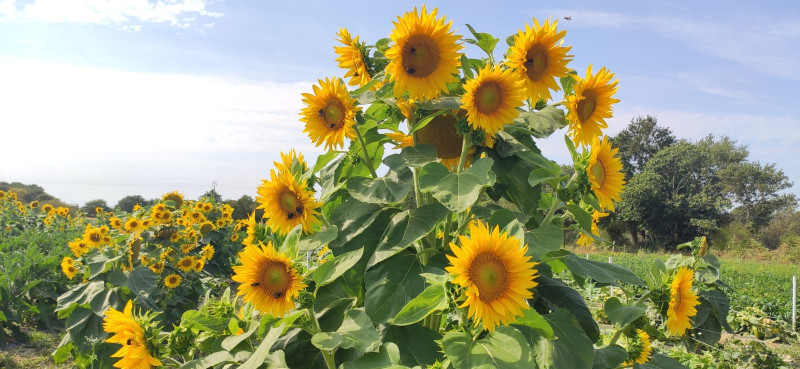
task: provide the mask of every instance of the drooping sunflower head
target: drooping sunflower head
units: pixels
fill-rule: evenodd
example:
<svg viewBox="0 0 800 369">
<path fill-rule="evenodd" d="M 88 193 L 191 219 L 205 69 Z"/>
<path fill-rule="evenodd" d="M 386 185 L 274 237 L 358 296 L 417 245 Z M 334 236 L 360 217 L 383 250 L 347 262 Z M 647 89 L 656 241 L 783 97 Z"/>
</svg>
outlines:
<svg viewBox="0 0 800 369">
<path fill-rule="evenodd" d="M 475 319 L 476 327 L 480 321 L 486 330 L 493 331 L 497 326 L 511 323 L 519 316 L 523 315 L 522 310 L 530 308 L 525 300 L 533 297 L 531 289 L 538 285 L 534 280 L 537 276 L 536 264 L 526 255 L 527 245 L 521 246 L 520 240 L 500 232 L 499 226 L 490 231 L 486 223 L 479 222 L 468 225 L 470 236 L 459 236 L 461 246 L 450 243 L 454 256 L 447 255 L 451 265 L 445 269 L 454 276 L 453 283 L 465 287 L 467 299 L 460 307 L 469 307 L 468 314 Z"/>
<path fill-rule="evenodd" d="M 183 205 L 184 201 L 184 199 L 183 194 L 177 191 L 172 191 L 172 192 L 164 194 L 161 199 L 165 201 L 169 200 L 173 201 L 175 204 L 175 208 L 178 209 Z"/>
<path fill-rule="evenodd" d="M 351 139 L 355 138 L 354 118 L 356 113 L 360 108 L 355 105 L 356 101 L 351 98 L 343 81 L 337 78 L 319 80 L 319 86 L 313 85 L 313 94 L 303 93 L 303 103 L 307 106 L 301 110 L 301 121 L 305 123 L 304 130 L 317 147 L 323 145 L 326 151 L 344 147 L 344 138 L 347 137 Z"/>
<path fill-rule="evenodd" d="M 44 206 L 43 204 L 42 210 L 43 212 L 48 213 L 52 212 L 54 209 L 52 205 L 50 204 L 45 204 Z"/>
<path fill-rule="evenodd" d="M 606 136 L 601 140 L 595 137 L 593 140 L 590 157 L 587 168 L 587 172 L 591 189 L 597 198 L 600 205 L 605 209 L 614 210 L 614 201 L 620 200 L 620 194 L 625 183 L 624 176 L 622 172 L 622 164 L 620 160 L 617 156 L 619 149 L 612 147 Z"/>
<path fill-rule="evenodd" d="M 700 239 L 698 249 L 698 256 L 703 257 L 707 254 L 708 250 L 708 246 L 707 237 L 703 235 Z"/>
<path fill-rule="evenodd" d="M 609 215 L 609 213 L 597 211 L 594 211 L 592 215 L 591 232 L 594 236 L 599 236 L 599 230 L 598 223 L 599 219 L 605 217 Z M 590 246 L 593 242 L 593 238 L 585 233 L 581 233 L 576 243 L 581 246 Z"/>
<path fill-rule="evenodd" d="M 682 336 L 685 333 L 686 329 L 690 329 L 692 325 L 691 318 L 697 314 L 696 306 L 700 304 L 696 293 L 691 289 L 694 281 L 694 274 L 693 270 L 686 267 L 681 267 L 676 273 L 670 287 L 670 300 L 667 312 L 667 319 L 666 324 L 669 334 Z"/>
<path fill-rule="evenodd" d="M 165 286 L 171 289 L 178 287 L 180 285 L 182 278 L 180 275 L 174 273 L 169 275 L 164 279 L 164 282 Z"/>
<path fill-rule="evenodd" d="M 458 119 L 456 113 L 445 113 L 435 117 L 426 125 L 417 131 L 417 143 L 434 146 L 437 150 L 437 156 L 445 166 L 453 171 L 458 165 L 463 143 L 462 137 L 457 134 L 457 127 Z M 471 148 L 470 153 L 474 153 L 475 149 Z"/>
<path fill-rule="evenodd" d="M 446 23 L 445 17 L 437 19 L 437 8 L 429 14 L 424 6 L 419 13 L 415 7 L 412 12 L 407 12 L 394 23 L 394 28 L 390 36 L 393 44 L 386 54 L 390 61 L 386 68 L 387 73 L 394 84 L 393 89 L 395 97 L 400 97 L 407 93 L 410 99 L 433 99 L 441 92 L 447 90 L 447 83 L 458 81 L 458 68 L 460 61 L 462 47 L 459 42 L 460 36 L 453 34 L 451 30 L 452 21 Z"/>
<path fill-rule="evenodd" d="M 567 106 L 569 110 L 567 117 L 569 124 L 569 134 L 576 145 L 587 145 L 602 134 L 602 129 L 607 128 L 606 118 L 612 118 L 612 105 L 621 101 L 612 97 L 617 91 L 618 81 L 611 81 L 615 75 L 603 67 L 596 74 L 592 75 L 592 65 L 589 65 L 585 78 L 578 80 L 574 87 L 574 95 L 567 96 Z"/>
<path fill-rule="evenodd" d="M 649 360 L 652 352 L 650 336 L 644 331 L 640 329 L 636 329 L 636 336 L 628 339 L 628 344 L 627 348 L 628 356 L 628 360 L 621 365 L 623 366 L 633 366 L 634 363 L 643 364 Z"/>
<path fill-rule="evenodd" d="M 298 273 L 293 266 L 291 261 L 286 255 L 275 250 L 271 241 L 266 246 L 262 243 L 258 246 L 248 246 L 238 255 L 242 265 L 232 267 L 235 274 L 231 278 L 240 284 L 238 288 L 238 295 L 243 295 L 244 302 L 251 302 L 262 314 L 270 314 L 277 317 L 283 315 L 295 307 L 294 299 L 299 296 L 299 292 L 306 287 Z"/>
<path fill-rule="evenodd" d="M 121 344 L 122 348 L 110 356 L 119 359 L 113 366 L 122 369 L 147 369 L 162 365 L 162 363 L 156 357 L 152 356 L 144 330 L 133 313 L 132 302 L 130 299 L 125 307 L 123 313 L 111 307 L 105 314 L 103 325 L 103 329 L 107 332 L 113 335 L 104 342 Z"/>
<path fill-rule="evenodd" d="M 270 181 L 263 180 L 257 191 L 258 195 L 256 199 L 260 204 L 258 208 L 264 210 L 263 218 L 267 218 L 266 225 L 279 234 L 286 234 L 296 226 L 300 224 L 305 232 L 309 232 L 315 224 L 319 223 L 317 208 L 322 205 L 314 200 L 314 192 L 306 188 L 305 182 L 301 184 L 290 172 L 276 173 L 274 169 L 270 171 L 271 177 Z"/>
<path fill-rule="evenodd" d="M 349 32 L 346 28 L 341 28 L 337 33 L 337 41 L 345 46 L 334 46 L 335 52 L 338 56 L 336 60 L 339 67 L 347 70 L 344 77 L 349 79 L 348 85 L 363 87 L 371 80 L 367 67 L 364 54 L 365 48 L 359 41 L 359 36 L 352 38 Z"/>
<path fill-rule="evenodd" d="M 278 171 L 292 171 L 293 167 L 297 169 L 297 171 L 302 172 L 307 171 L 307 165 L 305 161 L 302 153 L 299 153 L 292 149 L 288 153 L 280 152 L 281 162 L 274 161 L 273 163 L 275 167 Z M 223 217 L 226 213 L 223 213 Z"/>
<path fill-rule="evenodd" d="M 29 207 L 32 209 L 34 209 L 38 208 L 39 204 L 40 204 L 39 201 L 32 201 L 29 203 Z"/>
<path fill-rule="evenodd" d="M 164 262 L 162 261 L 157 261 L 150 265 L 149 266 L 150 269 L 156 274 L 160 275 L 164 270 Z"/>
<path fill-rule="evenodd" d="M 487 64 L 474 79 L 468 80 L 464 87 L 465 91 L 461 101 L 461 106 L 467 113 L 467 121 L 476 129 L 481 129 L 491 136 L 502 129 L 505 124 L 509 124 L 519 115 L 517 108 L 523 105 L 524 97 L 524 91 L 510 69 L 503 70 L 500 66 L 491 67 Z"/>
<path fill-rule="evenodd" d="M 506 64 L 513 69 L 516 76 L 525 85 L 527 92 L 527 97 L 534 103 L 540 100 L 551 100 L 550 90 L 557 91 L 561 90 L 555 78 L 566 76 L 568 71 L 567 64 L 571 59 L 572 55 L 567 54 L 572 47 L 559 45 L 567 31 L 557 32 L 557 20 L 552 22 L 548 19 L 542 25 L 534 18 L 532 27 L 526 24 L 525 31 L 519 30 L 518 34 L 514 36 L 514 44 L 511 48 Z"/>
</svg>

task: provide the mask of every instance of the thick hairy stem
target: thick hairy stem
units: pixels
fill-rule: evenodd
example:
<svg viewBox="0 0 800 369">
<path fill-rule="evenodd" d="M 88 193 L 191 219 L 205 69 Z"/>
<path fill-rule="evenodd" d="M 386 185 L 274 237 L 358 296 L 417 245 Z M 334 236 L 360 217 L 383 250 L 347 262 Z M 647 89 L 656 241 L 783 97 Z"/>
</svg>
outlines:
<svg viewBox="0 0 800 369">
<path fill-rule="evenodd" d="M 332 351 L 320 349 L 320 351 L 322 354 L 325 362 L 328 369 L 336 369 L 333 353 Z M 307 309 L 306 311 L 312 325 L 312 329 L 314 334 L 322 332 L 320 328 L 319 323 L 312 309 Z"/>
<path fill-rule="evenodd" d="M 366 144 L 360 131 L 356 126 L 354 130 L 356 131 L 357 137 L 360 142 L 362 147 L 366 162 L 368 168 L 373 178 L 379 178 L 375 170 L 372 165 L 373 165 L 373 161 L 370 156 L 367 149 Z"/>
<path fill-rule="evenodd" d="M 563 204 L 558 198 L 556 192 L 556 196 L 553 200 L 552 206 L 551 206 L 541 224 L 541 226 L 548 225 L 554 215 L 556 210 Z M 578 175 L 577 170 L 569 180 L 567 184 L 564 188 L 568 188 L 577 177 Z"/>
</svg>

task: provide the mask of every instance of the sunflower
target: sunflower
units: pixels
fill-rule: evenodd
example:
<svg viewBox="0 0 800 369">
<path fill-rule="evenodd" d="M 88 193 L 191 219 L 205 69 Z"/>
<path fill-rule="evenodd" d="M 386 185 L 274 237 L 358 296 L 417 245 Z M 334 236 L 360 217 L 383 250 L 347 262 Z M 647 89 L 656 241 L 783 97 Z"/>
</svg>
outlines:
<svg viewBox="0 0 800 369">
<path fill-rule="evenodd" d="M 180 244 L 180 248 L 182 252 L 182 253 L 187 254 L 196 247 L 196 245 L 192 243 L 186 243 L 181 245 Z"/>
<path fill-rule="evenodd" d="M 90 225 L 88 225 L 84 233 L 84 240 L 89 247 L 97 247 L 103 244 L 103 235 L 99 228 L 95 228 Z"/>
<path fill-rule="evenodd" d="M 74 262 L 72 258 L 68 257 L 64 257 L 61 263 L 61 267 L 63 272 L 70 280 L 74 278 L 78 271 L 77 270 L 74 265 Z"/>
<path fill-rule="evenodd" d="M 37 201 L 33 201 L 29 203 L 29 207 L 32 209 L 36 209 L 39 205 L 39 202 Z"/>
<path fill-rule="evenodd" d="M 362 51 L 363 47 L 359 41 L 359 36 L 352 38 L 349 32 L 345 27 L 338 31 L 336 40 L 346 46 L 334 46 L 335 53 L 338 55 L 337 61 L 339 67 L 346 70 L 345 78 L 350 78 L 348 85 L 363 87 L 371 80 L 370 75 L 366 67 L 365 59 Z"/>
<path fill-rule="evenodd" d="M 122 221 L 118 218 L 117 217 L 113 217 L 109 219 L 109 222 L 113 228 L 118 229 L 122 227 L 123 225 Z"/>
<path fill-rule="evenodd" d="M 130 218 L 125 222 L 124 227 L 127 232 L 136 233 L 137 233 L 143 230 L 143 228 L 142 221 L 136 218 Z"/>
<path fill-rule="evenodd" d="M 578 80 L 574 87 L 575 94 L 567 97 L 567 106 L 569 110 L 567 117 L 569 124 L 569 134 L 576 145 L 586 145 L 592 142 L 594 138 L 599 137 L 603 128 L 608 128 L 605 119 L 612 117 L 611 105 L 621 101 L 611 97 L 616 93 L 618 81 L 611 82 L 615 75 L 603 67 L 596 75 L 592 75 L 592 65 L 589 65 L 585 78 L 574 77 Z"/>
<path fill-rule="evenodd" d="M 296 160 L 301 171 L 307 171 L 307 165 L 302 154 L 303 153 L 298 153 L 292 148 L 288 153 L 280 152 L 281 162 L 274 161 L 273 163 L 275 167 L 278 171 L 291 171 L 293 166 Z M 231 213 L 223 212 L 223 218 L 229 218 Z"/>
<path fill-rule="evenodd" d="M 205 213 L 211 212 L 213 209 L 213 205 L 210 203 L 204 203 L 202 206 L 202 211 Z"/>
<path fill-rule="evenodd" d="M 414 99 L 396 99 L 396 104 L 398 108 L 405 118 L 410 121 L 414 111 L 416 108 L 416 103 Z"/>
<path fill-rule="evenodd" d="M 628 350 L 628 360 L 621 365 L 625 367 L 634 365 L 634 363 L 643 364 L 647 362 L 650 359 L 652 350 L 650 336 L 644 331 L 640 329 L 637 329 L 635 339 L 629 339 Z"/>
<path fill-rule="evenodd" d="M 246 246 L 250 246 L 254 244 L 255 240 L 256 228 L 258 224 L 255 217 L 255 211 L 253 211 L 249 217 L 246 223 L 237 223 L 235 230 L 236 231 L 240 230 L 242 224 L 246 224 L 247 226 L 246 232 L 247 236 L 242 243 Z"/>
<path fill-rule="evenodd" d="M 81 256 L 89 251 L 89 247 L 85 241 L 81 238 L 68 243 L 68 245 L 71 250 L 76 257 L 81 257 Z"/>
<path fill-rule="evenodd" d="M 525 32 L 518 30 L 518 34 L 514 36 L 514 44 L 510 49 L 506 64 L 513 69 L 518 79 L 523 82 L 527 90 L 527 97 L 534 103 L 540 100 L 551 100 L 550 90 L 557 91 L 561 90 L 555 78 L 567 76 L 568 69 L 567 64 L 571 59 L 572 55 L 567 54 L 572 47 L 559 46 L 567 31 L 557 32 L 557 20 L 550 23 L 549 18 L 542 26 L 534 17 L 532 29 L 526 22 Z"/>
<path fill-rule="evenodd" d="M 413 136 L 400 132 L 394 132 L 390 133 L 384 134 L 398 144 L 394 146 L 394 149 L 399 149 L 413 146 Z"/>
<path fill-rule="evenodd" d="M 205 236 L 213 230 L 214 230 L 214 225 L 212 222 L 206 221 L 201 225 L 199 230 L 201 235 Z"/>
<path fill-rule="evenodd" d="M 202 254 L 204 259 L 209 260 L 213 257 L 215 250 L 214 248 L 210 243 L 202 248 Z"/>
<path fill-rule="evenodd" d="M 306 287 L 301 277 L 293 267 L 291 261 L 285 254 L 277 252 L 270 241 L 265 247 L 263 243 L 258 246 L 247 246 L 239 255 L 242 265 L 233 266 L 234 273 L 232 280 L 241 283 L 238 288 L 238 295 L 243 295 L 243 301 L 252 303 L 260 312 L 277 316 L 282 316 L 295 306 L 293 299 L 299 296 L 299 291 Z"/>
<path fill-rule="evenodd" d="M 620 200 L 620 194 L 625 183 L 624 175 L 621 171 L 622 167 L 620 160 L 616 155 L 620 149 L 612 147 L 606 136 L 600 141 L 596 136 L 593 140 L 589 162 L 587 168 L 587 172 L 591 188 L 597 198 L 600 205 L 605 209 L 614 210 L 614 201 Z"/>
<path fill-rule="evenodd" d="M 256 199 L 260 204 L 258 208 L 264 210 L 263 218 L 268 218 L 266 222 L 268 227 L 281 234 L 286 234 L 300 223 L 304 231 L 309 232 L 315 224 L 319 223 L 317 217 L 318 213 L 315 209 L 322 205 L 314 200 L 314 192 L 306 188 L 306 183 L 299 184 L 294 176 L 288 172 L 282 172 L 278 175 L 274 170 L 270 170 L 271 181 L 263 180 L 257 191 L 258 195 Z"/>
<path fill-rule="evenodd" d="M 177 243 L 180 239 L 180 234 L 178 233 L 172 233 L 174 234 L 170 235 L 170 239 L 169 237 L 171 243 Z"/>
<path fill-rule="evenodd" d="M 517 108 L 523 105 L 524 95 L 523 90 L 510 69 L 503 70 L 498 66 L 491 68 L 488 63 L 474 79 L 469 80 L 464 86 L 465 92 L 462 98 L 462 108 L 467 111 L 467 121 L 476 129 L 482 129 L 490 136 L 501 130 L 504 125 L 511 122 L 519 115 Z"/>
<path fill-rule="evenodd" d="M 105 314 L 103 328 L 106 332 L 114 334 L 104 342 L 121 344 L 122 348 L 110 357 L 121 358 L 112 366 L 122 369 L 148 369 L 162 364 L 158 359 L 152 356 L 148 347 L 147 340 L 142 327 L 136 320 L 133 315 L 132 306 L 132 301 L 128 300 L 123 313 L 111 307 Z"/>
<path fill-rule="evenodd" d="M 192 269 L 196 272 L 199 272 L 203 270 L 205 263 L 205 259 L 203 258 L 196 258 L 193 267 L 192 265 Z"/>
<path fill-rule="evenodd" d="M 49 213 L 54 210 L 53 206 L 50 204 L 46 204 L 42 207 L 42 211 L 48 213 Z"/>
<path fill-rule="evenodd" d="M 592 215 L 591 232 L 594 236 L 599 236 L 599 228 L 597 224 L 600 218 L 608 216 L 610 214 L 604 212 L 594 211 Z M 585 233 L 581 233 L 576 243 L 581 246 L 588 246 L 593 243 L 593 238 Z"/>
<path fill-rule="evenodd" d="M 437 150 L 437 156 L 445 166 L 452 170 L 458 166 L 462 149 L 463 141 L 462 137 L 458 135 L 456 126 L 458 121 L 456 114 L 446 113 L 435 117 L 425 126 L 417 131 L 417 144 L 422 144 L 434 146 Z M 470 154 L 474 153 L 475 149 L 471 148 L 469 151 Z"/>
<path fill-rule="evenodd" d="M 236 233 L 231 236 L 231 241 L 235 242 L 238 241 L 239 237 L 239 234 L 236 234 Z"/>
<path fill-rule="evenodd" d="M 699 305 L 698 296 L 691 288 L 694 281 L 694 272 L 687 267 L 682 267 L 677 271 L 673 280 L 670 286 L 671 296 L 667 313 L 667 318 L 666 325 L 670 334 L 679 335 L 683 335 L 686 329 L 691 328 L 692 324 L 690 318 L 697 314 L 696 305 Z"/>
<path fill-rule="evenodd" d="M 182 278 L 180 275 L 174 273 L 169 275 L 164 279 L 164 283 L 166 287 L 171 288 L 175 288 L 180 285 Z"/>
<path fill-rule="evenodd" d="M 172 191 L 174 192 L 167 193 L 162 196 L 162 200 L 167 201 L 172 201 L 175 203 L 175 207 L 176 209 L 181 207 L 182 206 L 184 201 L 183 194 L 177 191 Z"/>
<path fill-rule="evenodd" d="M 182 271 L 186 272 L 191 271 L 193 267 L 195 262 L 195 258 L 192 256 L 187 256 L 182 258 L 177 262 L 176 267 Z"/>
<path fill-rule="evenodd" d="M 414 99 L 431 99 L 437 97 L 441 91 L 446 91 L 448 82 L 457 82 L 461 55 L 460 51 L 463 47 L 459 44 L 460 36 L 453 34 L 450 29 L 453 21 L 446 23 L 445 17 L 437 19 L 437 12 L 436 8 L 429 14 L 424 5 L 419 13 L 416 6 L 412 12 L 407 12 L 394 23 L 394 28 L 390 36 L 393 45 L 385 54 L 390 61 L 385 69 L 394 85 L 393 90 L 395 96 L 399 97 L 408 92 L 409 98 Z"/>
<path fill-rule="evenodd" d="M 505 232 L 501 234 L 498 226 L 491 231 L 484 222 L 468 225 L 470 236 L 459 235 L 460 247 L 453 243 L 449 244 L 455 256 L 446 255 L 452 265 L 445 269 L 454 276 L 453 283 L 466 288 L 466 300 L 460 307 L 469 307 L 468 313 L 475 319 L 475 326 L 481 321 L 486 330 L 491 331 L 500 325 L 504 325 L 514 321 L 517 317 L 522 315 L 522 310 L 530 308 L 525 300 L 533 297 L 531 289 L 538 285 L 534 280 L 537 276 L 536 264 L 526 255 L 527 245 L 520 246 L 520 240 L 509 236 Z"/>
<path fill-rule="evenodd" d="M 149 266 L 149 267 L 154 273 L 160 275 L 164 270 L 164 265 L 163 261 L 158 261 Z"/>
<path fill-rule="evenodd" d="M 319 86 L 313 85 L 313 94 L 303 93 L 303 103 L 307 106 L 301 110 L 301 121 L 305 123 L 304 131 L 317 147 L 323 145 L 326 151 L 344 147 L 344 137 L 353 139 L 357 136 L 354 127 L 354 119 L 356 112 L 361 109 L 355 105 L 356 100 L 352 99 L 343 81 L 337 78 L 327 79 L 319 81 Z"/>
</svg>

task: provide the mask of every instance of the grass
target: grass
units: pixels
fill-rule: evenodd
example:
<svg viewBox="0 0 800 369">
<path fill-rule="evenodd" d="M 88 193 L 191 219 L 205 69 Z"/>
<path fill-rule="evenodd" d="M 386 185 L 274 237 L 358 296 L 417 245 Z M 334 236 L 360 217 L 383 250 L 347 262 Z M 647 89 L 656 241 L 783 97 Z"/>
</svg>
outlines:
<svg viewBox="0 0 800 369">
<path fill-rule="evenodd" d="M 59 344 L 61 333 L 57 332 L 44 332 L 31 330 L 26 332 L 26 337 L 25 341 L 20 343 L 11 343 L 7 347 L 0 349 L 0 368 L 9 369 L 64 369 L 73 367 L 70 361 L 62 364 L 55 364 L 50 355 L 56 348 Z"/>
</svg>

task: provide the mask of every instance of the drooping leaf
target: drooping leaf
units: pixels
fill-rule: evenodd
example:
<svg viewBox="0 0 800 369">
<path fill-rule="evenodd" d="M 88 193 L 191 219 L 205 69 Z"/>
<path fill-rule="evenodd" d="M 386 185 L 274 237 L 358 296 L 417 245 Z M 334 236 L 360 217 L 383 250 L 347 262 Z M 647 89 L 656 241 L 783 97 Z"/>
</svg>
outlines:
<svg viewBox="0 0 800 369">
<path fill-rule="evenodd" d="M 411 367 L 418 366 L 424 368 L 443 358 L 436 341 L 440 340 L 443 337 L 435 331 L 418 324 L 406 326 L 397 326 L 391 325 L 388 327 L 384 336 L 384 342 L 393 342 L 397 344 L 400 350 L 400 360 L 402 364 Z"/>
<path fill-rule="evenodd" d="M 194 310 L 190 310 L 183 313 L 181 320 L 181 326 L 190 329 L 194 329 L 202 331 L 216 332 L 219 333 L 224 331 L 228 325 L 228 319 L 211 315 L 202 311 Z"/>
<path fill-rule="evenodd" d="M 548 137 L 557 130 L 568 125 L 564 111 L 552 105 L 544 108 L 542 110 L 530 112 L 522 112 L 519 117 L 514 120 L 516 123 L 520 123 L 525 125 L 533 132 L 535 137 L 540 138 L 546 138 Z"/>
<path fill-rule="evenodd" d="M 604 311 L 609 318 L 610 321 L 618 327 L 623 327 L 636 320 L 646 312 L 647 308 L 646 306 L 641 306 L 623 305 L 619 299 L 615 297 L 612 297 L 605 302 L 604 307 Z"/>
<path fill-rule="evenodd" d="M 526 242 L 529 246 L 528 256 L 529 255 L 536 259 L 540 259 L 541 257 L 549 252 L 561 249 L 564 241 L 564 233 L 560 227 L 553 225 L 545 225 L 540 227 L 527 232 L 526 231 L 525 238 Z"/>
<path fill-rule="evenodd" d="M 384 261 L 367 271 L 365 278 L 366 290 L 364 305 L 367 313 L 375 324 L 383 324 L 394 318 L 405 305 L 425 289 L 425 280 L 420 274 L 423 270 L 415 254 L 405 251 Z"/>
<path fill-rule="evenodd" d="M 342 364 L 342 369 L 403 369 L 408 367 L 400 364 L 400 355 L 398 346 L 393 343 L 389 342 L 384 344 L 380 347 L 378 352 L 369 352 L 352 361 Z"/>
<path fill-rule="evenodd" d="M 416 297 L 404 306 L 392 320 L 391 324 L 401 326 L 413 324 L 421 320 L 433 312 L 446 309 L 448 306 L 448 302 L 444 284 L 434 284 L 425 289 Z"/>
<path fill-rule="evenodd" d="M 617 345 L 611 345 L 599 349 L 595 349 L 594 354 L 594 359 L 592 369 L 614 369 L 619 367 L 622 363 L 628 359 L 628 354 L 625 349 Z"/>
<path fill-rule="evenodd" d="M 507 369 L 526 368 L 532 368 L 536 365 L 533 356 L 533 352 L 524 336 L 516 329 L 510 326 L 500 326 L 485 337 L 475 341 L 469 336 L 461 332 L 450 332 L 442 338 L 442 346 L 447 357 L 455 369 L 492 368 Z"/>
<path fill-rule="evenodd" d="M 362 255 L 363 249 L 359 249 L 339 255 L 318 266 L 313 274 L 313 278 L 317 286 L 323 286 L 332 282 L 349 270 L 359 261 Z"/>
<path fill-rule="evenodd" d="M 303 252 L 319 249 L 336 239 L 338 234 L 338 229 L 336 225 L 330 225 L 332 226 L 324 227 L 310 236 L 302 239 L 298 243 L 298 251 Z"/>
<path fill-rule="evenodd" d="M 439 220 L 446 216 L 450 211 L 438 203 L 429 204 L 397 214 L 392 218 L 385 235 L 376 249 L 372 257 L 368 263 L 369 268 L 398 253 L 410 246 L 431 232 Z"/>
<path fill-rule="evenodd" d="M 407 167 L 419 168 L 427 164 L 437 160 L 437 151 L 435 147 L 430 145 L 424 145 L 420 144 L 409 147 L 403 148 L 400 154 L 394 154 L 386 157 L 383 162 L 392 170 L 397 171 Z"/>
<path fill-rule="evenodd" d="M 644 286 L 645 282 L 634 273 L 626 268 L 616 264 L 614 264 L 584 259 L 571 254 L 565 258 L 565 262 L 570 271 L 580 276 L 592 279 L 601 283 L 617 285 L 617 281 L 639 286 Z"/>
<path fill-rule="evenodd" d="M 594 350 L 592 341 L 587 337 L 576 318 L 565 309 L 559 309 L 552 313 L 544 316 L 553 328 L 556 338 L 554 344 L 553 359 L 554 369 L 587 369 L 592 368 L 594 355 Z"/>
<path fill-rule="evenodd" d="M 388 204 L 402 201 L 410 191 L 410 183 L 412 179 L 412 173 L 408 168 L 404 168 L 398 171 L 389 171 L 386 176 L 377 178 L 353 177 L 347 179 L 347 187 L 350 194 L 353 198 L 365 203 Z"/>
<path fill-rule="evenodd" d="M 345 318 L 340 327 L 334 332 L 322 332 L 315 334 L 312 338 L 312 344 L 318 348 L 326 350 L 332 350 L 336 348 L 354 348 L 364 351 L 377 351 L 379 346 L 380 338 L 379 333 L 363 309 L 351 309 L 345 314 Z"/>
<path fill-rule="evenodd" d="M 280 327 L 271 328 L 251 357 L 238 368 L 241 369 L 258 369 L 265 361 L 269 357 L 270 349 L 276 342 L 282 333 L 284 329 L 283 325 L 278 326 Z"/>
<path fill-rule="evenodd" d="M 557 279 L 551 278 L 540 274 L 536 280 L 539 284 L 536 288 L 538 295 L 546 301 L 550 305 L 551 309 L 558 307 L 568 310 L 578 321 L 585 334 L 593 343 L 600 339 L 600 332 L 596 322 L 590 310 L 586 305 L 582 296 L 576 291 Z"/>
<path fill-rule="evenodd" d="M 431 163 L 424 166 L 420 172 L 419 181 L 420 189 L 424 192 L 429 192 L 438 200 L 449 209 L 455 212 L 462 212 L 474 204 L 480 193 L 481 188 L 490 186 L 495 183 L 496 177 L 491 171 L 493 160 L 489 158 L 478 159 L 469 169 L 461 173 L 452 173 L 443 165 L 439 163 Z"/>
<path fill-rule="evenodd" d="M 544 317 L 535 310 L 533 309 L 528 309 L 523 311 L 523 316 L 518 318 L 513 324 L 516 325 L 520 325 L 528 327 L 537 331 L 544 337 L 547 339 L 553 339 L 554 335 L 553 329 Z"/>
<path fill-rule="evenodd" d="M 640 364 L 636 363 L 633 367 L 635 369 L 688 369 L 688 368 L 676 360 L 658 353 L 654 353 L 652 358 L 648 362 L 644 364 Z"/>
<path fill-rule="evenodd" d="M 499 41 L 499 39 L 495 37 L 488 33 L 484 33 L 476 32 L 473 27 L 468 24 L 466 24 L 468 28 L 472 34 L 475 38 L 475 40 L 469 39 L 465 39 L 466 42 L 475 44 L 477 46 L 482 50 L 488 54 L 486 55 L 492 56 L 494 48 Z"/>
</svg>

